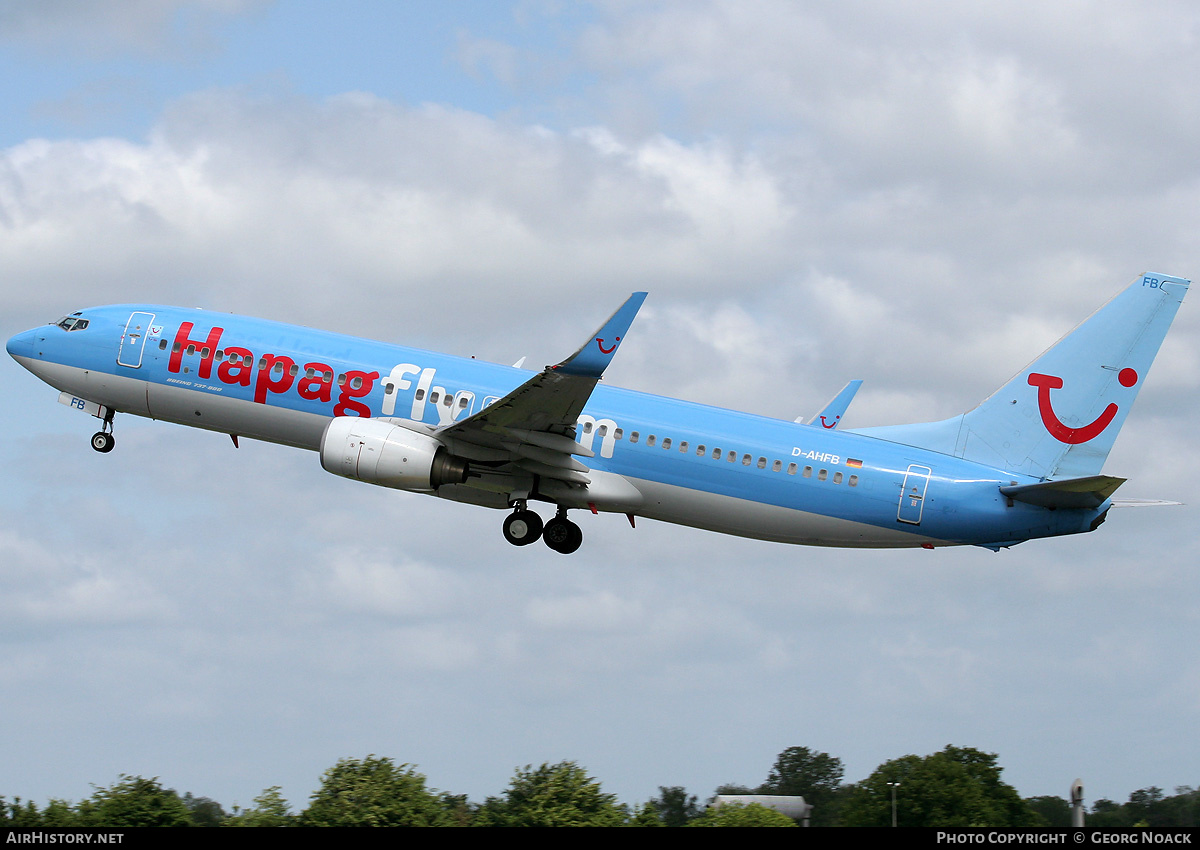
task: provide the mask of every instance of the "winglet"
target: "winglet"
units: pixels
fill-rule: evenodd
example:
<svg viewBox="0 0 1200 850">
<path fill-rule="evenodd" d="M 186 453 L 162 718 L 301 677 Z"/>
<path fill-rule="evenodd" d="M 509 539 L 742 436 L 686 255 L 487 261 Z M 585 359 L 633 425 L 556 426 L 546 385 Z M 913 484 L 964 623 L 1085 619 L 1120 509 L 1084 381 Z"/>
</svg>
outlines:
<svg viewBox="0 0 1200 850">
<path fill-rule="evenodd" d="M 647 292 L 635 292 L 627 300 L 574 354 L 553 368 L 557 371 L 570 375 L 599 378 L 607 367 L 647 296 Z"/>
<path fill-rule="evenodd" d="M 863 382 L 861 379 L 851 381 L 820 411 L 806 424 L 829 430 L 836 429 L 841 419 Z"/>
</svg>

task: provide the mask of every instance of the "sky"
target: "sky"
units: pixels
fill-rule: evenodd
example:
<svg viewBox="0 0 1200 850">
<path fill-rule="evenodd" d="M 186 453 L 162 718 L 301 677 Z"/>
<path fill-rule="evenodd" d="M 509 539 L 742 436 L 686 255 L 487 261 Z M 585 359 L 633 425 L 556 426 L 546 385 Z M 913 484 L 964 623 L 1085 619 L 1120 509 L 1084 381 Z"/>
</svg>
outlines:
<svg viewBox="0 0 1200 850">
<path fill-rule="evenodd" d="M 812 415 L 852 377 L 866 381 L 843 427 L 937 420 L 970 408 L 1145 270 L 1195 278 L 1200 257 L 1200 9 L 1185 0 L 1046 3 L 566 2 L 332 3 L 253 0 L 0 0 L 0 333 L 5 337 L 89 305 L 146 301 L 237 312 L 505 363 L 558 363 L 633 290 L 651 293 L 605 379 L 616 385 L 787 419 Z M 802 745 L 840 757 L 851 782 L 890 759 L 963 745 L 992 752 L 1022 795 L 1063 795 L 1080 776 L 1088 803 L 1145 788 L 1200 784 L 1200 579 L 1198 572 L 1200 306 L 1186 300 L 1104 471 L 1127 479 L 1121 497 L 1180 500 L 1182 507 L 1113 511 L 1098 532 L 1010 548 L 865 551 L 790 547 L 609 515 L 581 518 L 585 545 L 572 557 L 502 541 L 502 513 L 347 481 L 323 472 L 316 454 L 119 415 L 111 455 L 88 448 L 96 424 L 7 357 L 1 366 L 0 500 L 0 796 L 78 801 L 125 773 L 241 807 L 276 784 L 298 811 L 336 760 L 374 754 L 417 765 L 433 787 L 479 800 L 501 793 L 518 767 L 574 759 L 629 805 L 678 784 L 704 799 L 721 783 L 761 784 L 782 749 Z"/>
</svg>

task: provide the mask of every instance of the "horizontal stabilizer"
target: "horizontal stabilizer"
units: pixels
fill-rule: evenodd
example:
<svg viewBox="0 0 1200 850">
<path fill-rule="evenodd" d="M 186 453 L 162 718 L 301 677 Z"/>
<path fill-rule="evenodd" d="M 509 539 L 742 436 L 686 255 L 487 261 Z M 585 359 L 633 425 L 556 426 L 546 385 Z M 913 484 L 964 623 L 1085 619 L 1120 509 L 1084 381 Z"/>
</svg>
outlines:
<svg viewBox="0 0 1200 850">
<path fill-rule="evenodd" d="M 1011 499 L 1046 508 L 1078 509 L 1096 509 L 1127 479 L 1110 476 L 1098 475 L 1080 478 L 1051 481 L 1028 485 L 1002 486 L 1000 492 Z"/>
</svg>

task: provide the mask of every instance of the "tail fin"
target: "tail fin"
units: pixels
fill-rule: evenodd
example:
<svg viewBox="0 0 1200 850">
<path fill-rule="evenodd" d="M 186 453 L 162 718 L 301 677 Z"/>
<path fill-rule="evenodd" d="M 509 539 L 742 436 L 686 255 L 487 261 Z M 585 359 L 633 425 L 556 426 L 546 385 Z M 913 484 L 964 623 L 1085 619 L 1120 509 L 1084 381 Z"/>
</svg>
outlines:
<svg viewBox="0 0 1200 850">
<path fill-rule="evenodd" d="M 1136 280 L 971 412 L 943 422 L 861 429 L 860 433 L 939 452 L 1041 478 L 1075 478 L 1098 474 L 1132 405 L 1189 286 L 1190 280 L 1147 272 Z"/>
</svg>

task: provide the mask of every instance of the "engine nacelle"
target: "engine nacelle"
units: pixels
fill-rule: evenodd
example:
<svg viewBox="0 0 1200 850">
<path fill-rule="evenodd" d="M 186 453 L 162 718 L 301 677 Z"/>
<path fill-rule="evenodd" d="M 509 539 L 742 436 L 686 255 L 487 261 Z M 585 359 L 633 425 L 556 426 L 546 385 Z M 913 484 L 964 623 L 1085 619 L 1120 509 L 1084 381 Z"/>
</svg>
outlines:
<svg viewBox="0 0 1200 850">
<path fill-rule="evenodd" d="M 325 470 L 337 475 L 391 488 L 418 491 L 432 491 L 445 484 L 465 483 L 469 466 L 466 460 L 450 454 L 446 447 L 433 437 L 375 419 L 349 416 L 333 418 L 325 430 L 320 449 L 321 464 Z"/>
</svg>

